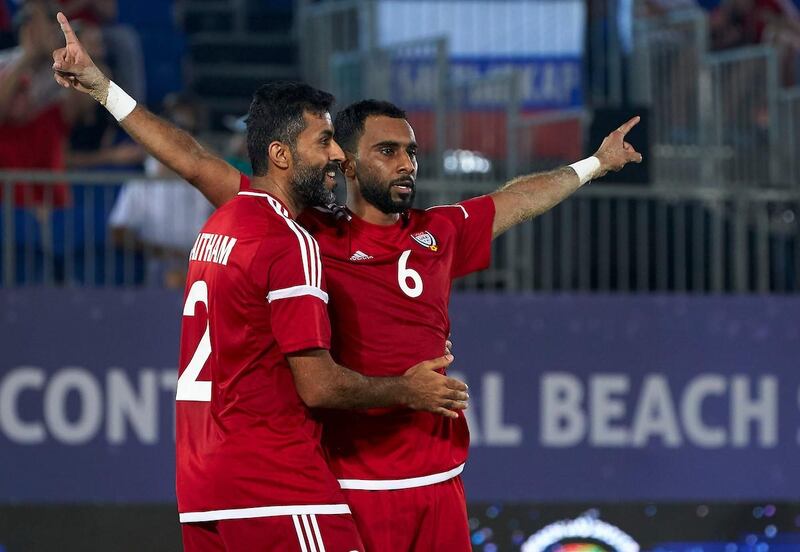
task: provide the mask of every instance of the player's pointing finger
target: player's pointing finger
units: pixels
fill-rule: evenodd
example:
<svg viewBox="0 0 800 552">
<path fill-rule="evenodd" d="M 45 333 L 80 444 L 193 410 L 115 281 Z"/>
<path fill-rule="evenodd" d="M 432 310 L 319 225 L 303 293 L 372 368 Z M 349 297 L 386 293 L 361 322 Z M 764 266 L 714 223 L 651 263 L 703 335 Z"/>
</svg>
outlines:
<svg viewBox="0 0 800 552">
<path fill-rule="evenodd" d="M 640 120 L 640 116 L 635 116 L 629 120 L 618 128 L 618 131 L 622 132 L 623 136 L 627 134 Z"/>
<path fill-rule="evenodd" d="M 60 25 L 62 31 L 64 35 L 67 45 L 74 44 L 78 43 L 76 36 L 69 22 L 66 17 L 62 12 L 58 12 L 57 19 Z"/>
</svg>

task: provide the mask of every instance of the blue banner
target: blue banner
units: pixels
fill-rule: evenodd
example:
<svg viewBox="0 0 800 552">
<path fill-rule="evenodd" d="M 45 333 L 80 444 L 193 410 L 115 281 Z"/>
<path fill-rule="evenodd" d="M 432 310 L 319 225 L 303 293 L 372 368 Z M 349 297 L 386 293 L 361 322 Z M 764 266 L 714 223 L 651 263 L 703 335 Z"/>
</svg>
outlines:
<svg viewBox="0 0 800 552">
<path fill-rule="evenodd" d="M 497 110 L 505 112 L 511 99 L 509 87 L 485 82 L 481 84 L 476 83 L 477 78 L 508 75 L 515 70 L 519 75 L 519 95 L 520 107 L 531 110 L 564 109 L 578 107 L 583 104 L 581 56 L 573 56 L 503 57 L 474 57 L 454 58 L 450 60 L 451 77 L 454 83 L 472 83 L 454 89 L 459 95 L 451 99 L 457 102 L 462 110 L 474 111 Z M 401 57 L 392 60 L 391 81 L 391 100 L 409 110 L 435 109 L 436 91 L 431 85 L 437 78 L 435 62 L 429 58 Z"/>
<path fill-rule="evenodd" d="M 797 367 L 800 338 L 800 297 L 639 297 L 492 295 L 455 295 L 451 307 L 457 371 L 469 382 L 472 404 L 467 413 L 474 440 L 464 477 L 469 500 L 554 501 L 632 500 L 795 500 L 800 494 L 800 480 L 793 471 L 800 435 L 800 378 Z M 181 294 L 166 291 L 60 290 L 2 290 L 0 302 L 0 502 L 161 502 L 174 500 L 173 411 L 181 304 Z"/>
</svg>

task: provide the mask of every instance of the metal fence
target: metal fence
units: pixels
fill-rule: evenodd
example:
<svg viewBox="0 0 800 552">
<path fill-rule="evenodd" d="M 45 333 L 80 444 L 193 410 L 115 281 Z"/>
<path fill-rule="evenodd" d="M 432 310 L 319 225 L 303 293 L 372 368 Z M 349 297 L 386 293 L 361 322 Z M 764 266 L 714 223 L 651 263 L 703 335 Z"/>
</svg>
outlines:
<svg viewBox="0 0 800 552">
<path fill-rule="evenodd" d="M 296 33 L 300 35 L 298 42 L 300 50 L 300 61 L 304 78 L 311 84 L 325 90 L 332 90 L 330 66 L 333 58 L 338 55 L 374 49 L 378 42 L 375 35 L 377 31 L 375 3 L 368 0 L 346 0 L 334 2 L 312 2 L 308 0 L 298 0 L 296 4 Z"/>
<path fill-rule="evenodd" d="M 730 186 L 765 186 L 779 181 L 776 159 L 778 140 L 778 100 L 779 82 L 776 54 L 771 47 L 757 46 L 715 53 L 708 56 L 705 65 L 711 89 L 709 117 L 708 148 L 701 149 L 713 162 L 711 173 Z"/>
<path fill-rule="evenodd" d="M 449 65 L 447 42 L 444 38 L 434 38 L 397 44 L 389 48 L 376 48 L 365 51 L 361 50 L 336 53 L 330 57 L 329 79 L 330 89 L 337 99 L 336 108 L 342 108 L 353 102 L 367 98 L 386 99 L 402 106 L 407 110 L 409 121 L 419 136 L 421 175 L 441 176 L 443 153 L 446 148 L 445 129 L 449 110 L 446 104 Z"/>
<path fill-rule="evenodd" d="M 644 188 L 594 183 L 546 214 L 516 227 L 495 240 L 491 268 L 461 280 L 455 287 L 465 290 L 589 292 L 792 293 L 800 290 L 800 236 L 797 217 L 800 210 L 800 192 L 781 190 L 734 190 L 717 187 L 673 189 Z M 39 181 L 44 192 L 36 206 L 18 207 L 6 200 L 0 209 L 2 285 L 6 287 L 35 285 L 58 286 L 180 286 L 182 281 L 150 268 L 170 262 L 176 273 L 185 268 L 190 244 L 179 252 L 174 243 L 129 234 L 121 238 L 109 229 L 109 216 L 119 193 L 119 182 L 138 175 L 75 173 L 61 174 L 0 172 L 4 198 L 12 197 L 15 181 Z M 418 186 L 418 206 L 447 204 L 495 190 L 501 182 L 471 179 L 420 179 Z M 52 188 L 60 182 L 81 182 L 71 188 L 71 205 L 54 209 Z M 177 226 L 184 226 L 180 220 L 171 221 Z M 168 209 L 174 220 L 176 209 Z"/>
<path fill-rule="evenodd" d="M 702 9 L 679 11 L 662 17 L 637 20 L 636 41 L 632 95 L 634 100 L 650 108 L 653 145 L 652 149 L 655 181 L 663 185 L 679 186 L 689 181 L 716 182 L 723 186 L 798 186 L 796 175 L 782 170 L 781 158 L 790 152 L 780 136 L 792 136 L 800 125 L 800 114 L 791 105 L 793 96 L 781 91 L 776 51 L 768 46 L 757 46 L 717 52 L 709 52 L 707 16 Z"/>
<path fill-rule="evenodd" d="M 656 18 L 637 19 L 635 27 L 635 43 L 631 84 L 633 102 L 651 107 L 650 120 L 653 176 L 657 181 L 673 184 L 695 179 L 704 172 L 705 155 L 701 146 L 704 142 L 705 121 L 709 102 L 707 87 L 701 77 L 708 37 L 707 20 L 700 9 L 675 12 Z"/>
</svg>

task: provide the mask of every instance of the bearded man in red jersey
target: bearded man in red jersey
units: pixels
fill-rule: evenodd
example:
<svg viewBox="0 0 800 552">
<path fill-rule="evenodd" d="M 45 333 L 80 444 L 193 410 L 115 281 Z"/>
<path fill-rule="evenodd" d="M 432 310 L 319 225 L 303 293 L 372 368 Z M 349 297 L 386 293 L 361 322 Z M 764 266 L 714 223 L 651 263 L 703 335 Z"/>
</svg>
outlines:
<svg viewBox="0 0 800 552">
<path fill-rule="evenodd" d="M 340 165 L 347 181 L 348 197 L 345 209 L 307 209 L 299 219 L 318 241 L 330 294 L 329 310 L 334 330 L 330 351 L 336 360 L 368 376 L 401 374 L 411 360 L 429 358 L 441 352 L 449 331 L 448 304 L 452 279 L 489 266 L 491 240 L 512 226 L 549 210 L 589 181 L 642 158 L 624 138 L 639 119 L 635 116 L 606 137 L 594 156 L 556 170 L 517 177 L 496 192 L 459 203 L 422 210 L 412 208 L 417 175 L 416 139 L 403 111 L 388 102 L 369 100 L 348 106 L 335 117 L 335 140 L 340 141 L 346 157 Z M 395 407 L 348 412 L 323 411 L 323 442 L 331 466 L 345 492 L 367 549 L 372 552 L 467 552 L 471 550 L 461 475 L 470 438 L 463 413 L 449 419 Z M 139 117 L 126 119 L 122 126 L 155 156 L 203 192 L 216 205 L 222 205 L 248 187 L 248 182 L 237 170 L 201 148 L 191 137 L 161 122 Z M 61 78 L 72 78 L 84 68 L 73 67 L 71 73 L 62 73 Z M 414 342 L 414 348 L 396 346 L 402 336 L 402 343 Z"/>
</svg>

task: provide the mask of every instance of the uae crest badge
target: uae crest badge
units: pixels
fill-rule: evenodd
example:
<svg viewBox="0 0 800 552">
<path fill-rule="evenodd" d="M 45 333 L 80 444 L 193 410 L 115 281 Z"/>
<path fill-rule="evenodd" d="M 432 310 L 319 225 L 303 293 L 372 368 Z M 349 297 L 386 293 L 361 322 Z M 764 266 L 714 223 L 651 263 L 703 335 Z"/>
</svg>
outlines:
<svg viewBox="0 0 800 552">
<path fill-rule="evenodd" d="M 434 252 L 438 251 L 438 245 L 436 240 L 434 236 L 428 231 L 424 231 L 411 234 L 411 238 L 419 244 L 424 247 Z"/>
</svg>

